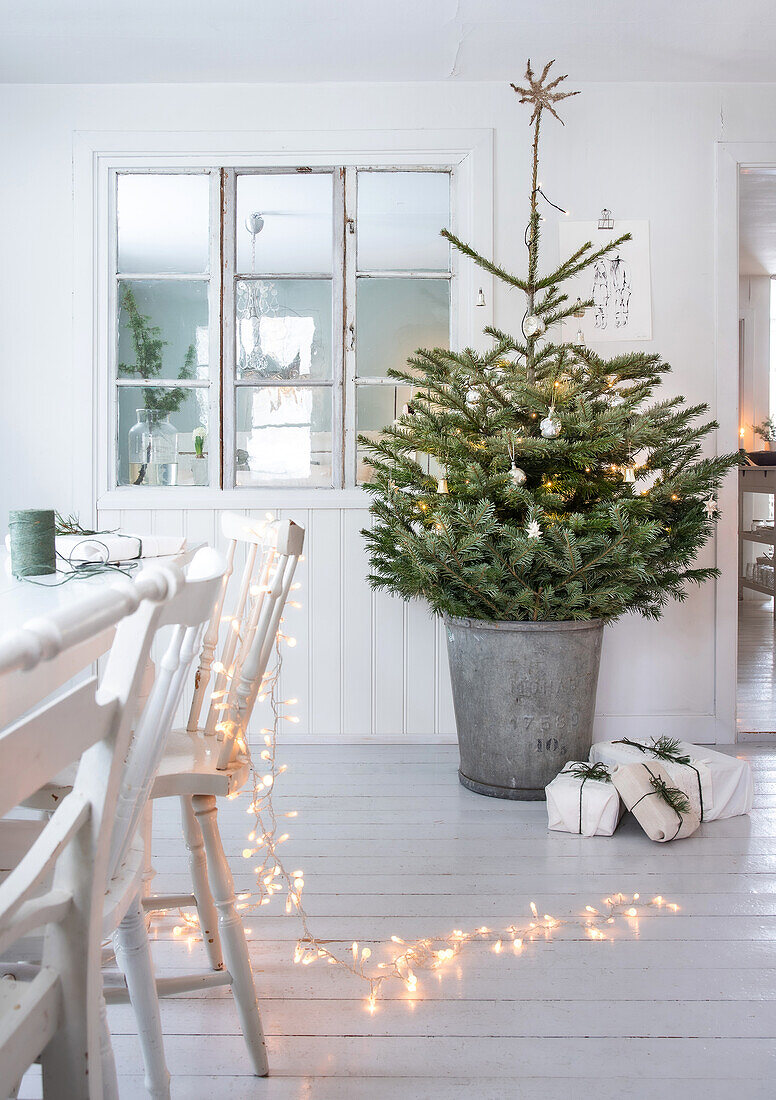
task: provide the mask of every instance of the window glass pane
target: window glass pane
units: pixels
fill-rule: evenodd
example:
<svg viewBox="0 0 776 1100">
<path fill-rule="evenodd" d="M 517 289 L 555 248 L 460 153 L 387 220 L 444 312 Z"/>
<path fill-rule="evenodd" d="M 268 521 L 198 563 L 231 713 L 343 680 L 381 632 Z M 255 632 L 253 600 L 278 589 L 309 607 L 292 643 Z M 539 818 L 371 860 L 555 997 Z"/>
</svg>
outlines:
<svg viewBox="0 0 776 1100">
<path fill-rule="evenodd" d="M 259 280 L 238 280 L 236 287 L 236 314 L 237 376 L 244 379 L 285 379 L 302 378 L 331 379 L 332 349 L 332 285 L 330 280 L 305 280 L 282 279 L 273 281 Z"/>
<path fill-rule="evenodd" d="M 238 176 L 236 228 L 237 244 L 237 268 L 238 272 L 277 273 L 331 273 L 333 244 L 333 176 L 327 172 L 306 174 L 250 174 Z"/>
<path fill-rule="evenodd" d="M 332 403 L 332 387 L 241 387 L 237 391 L 236 456 L 236 482 L 238 486 L 267 485 L 310 486 L 330 486 L 332 477 L 331 407 Z"/>
<path fill-rule="evenodd" d="M 136 386 L 118 386 L 117 391 L 118 415 L 118 431 L 117 448 L 119 485 L 169 486 L 207 484 L 209 440 L 207 436 L 208 414 L 208 388 L 157 387 L 144 389 Z M 204 430 L 205 436 L 202 444 L 203 459 L 198 459 L 194 433 L 196 429 Z"/>
<path fill-rule="evenodd" d="M 120 174 L 117 179 L 118 271 L 147 274 L 175 272 L 186 273 L 201 273 L 208 271 L 209 251 L 209 176 L 202 174 L 193 175 L 173 174 L 157 175 L 135 174 Z"/>
<path fill-rule="evenodd" d="M 365 436 L 372 440 L 378 440 L 385 427 L 391 424 L 403 411 L 405 406 L 411 402 L 413 387 L 380 385 L 358 385 L 357 390 L 357 411 L 356 434 Z M 363 462 L 364 447 L 357 442 L 357 481 L 361 483 L 372 480 L 373 470 Z"/>
<path fill-rule="evenodd" d="M 357 280 L 357 372 L 359 376 L 384 377 L 389 367 L 398 368 L 405 366 L 408 357 L 420 348 L 449 347 L 449 281 L 433 279 L 379 279 L 367 278 Z"/>
<path fill-rule="evenodd" d="M 444 271 L 449 269 L 449 245 L 439 232 L 450 224 L 450 177 L 448 173 L 363 171 L 358 173 L 358 269 L 364 271 Z"/>
<path fill-rule="evenodd" d="M 167 280 L 120 280 L 117 287 L 118 309 L 118 377 L 123 378 L 208 378 L 209 341 L 208 324 L 208 284 L 203 281 Z"/>
</svg>

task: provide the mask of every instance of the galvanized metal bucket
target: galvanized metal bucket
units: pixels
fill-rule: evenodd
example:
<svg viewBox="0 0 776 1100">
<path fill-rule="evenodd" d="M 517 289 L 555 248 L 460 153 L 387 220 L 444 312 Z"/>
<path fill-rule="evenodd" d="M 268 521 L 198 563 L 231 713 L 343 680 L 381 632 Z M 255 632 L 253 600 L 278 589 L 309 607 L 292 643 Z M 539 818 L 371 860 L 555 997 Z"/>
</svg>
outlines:
<svg viewBox="0 0 776 1100">
<path fill-rule="evenodd" d="M 489 796 L 519 800 L 544 800 L 546 786 L 569 760 L 587 760 L 591 746 L 603 627 L 602 621 L 498 622 L 445 618 L 447 642 L 460 753 L 459 781 L 470 790 Z"/>
</svg>

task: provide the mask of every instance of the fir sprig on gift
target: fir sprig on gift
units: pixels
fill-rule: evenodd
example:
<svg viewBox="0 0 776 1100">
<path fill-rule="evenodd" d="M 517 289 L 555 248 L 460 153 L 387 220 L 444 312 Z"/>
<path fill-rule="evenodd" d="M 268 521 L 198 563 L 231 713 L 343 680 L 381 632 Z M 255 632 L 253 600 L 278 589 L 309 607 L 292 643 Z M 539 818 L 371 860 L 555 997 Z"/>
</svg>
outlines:
<svg viewBox="0 0 776 1100">
<path fill-rule="evenodd" d="M 650 783 L 655 793 L 659 795 L 680 817 L 690 811 L 690 801 L 684 792 L 677 788 L 668 786 L 662 778 L 651 774 Z"/>
<path fill-rule="evenodd" d="M 608 768 L 603 762 L 598 762 L 594 764 L 590 764 L 583 762 L 576 762 L 567 769 L 567 773 L 584 781 L 591 780 L 603 782 L 611 782 L 611 776 Z"/>
<path fill-rule="evenodd" d="M 373 478 L 365 487 L 372 496 L 370 529 L 364 531 L 371 562 L 370 584 L 407 598 L 424 597 L 435 613 L 489 620 L 613 620 L 630 611 L 658 619 L 669 599 L 684 600 L 688 584 L 700 584 L 718 575 L 716 568 L 694 562 L 714 531 L 714 516 L 704 505 L 739 458 L 736 454 L 717 456 L 704 451 L 718 425 L 713 421 L 697 422 L 709 409 L 676 396 L 649 402 L 670 367 L 654 352 L 626 351 L 607 360 L 588 347 L 566 342 L 552 330 L 578 308 L 563 290 L 564 284 L 616 250 L 623 236 L 595 248 L 590 241 L 549 272 L 540 266 L 541 203 L 546 198 L 537 179 L 541 115 L 558 94 L 557 80 L 545 85 L 546 69 L 537 81 L 532 72 L 521 99 L 533 107 L 532 177 L 527 231 L 528 275 L 516 276 L 446 230 L 444 234 L 457 250 L 523 297 L 526 310 L 518 337 L 489 327 L 490 350 L 420 349 L 405 367 L 387 371 L 395 383 L 415 390 L 409 409 L 375 441 L 359 438 Z M 429 456 L 438 464 L 439 476 L 429 473 Z"/>
</svg>

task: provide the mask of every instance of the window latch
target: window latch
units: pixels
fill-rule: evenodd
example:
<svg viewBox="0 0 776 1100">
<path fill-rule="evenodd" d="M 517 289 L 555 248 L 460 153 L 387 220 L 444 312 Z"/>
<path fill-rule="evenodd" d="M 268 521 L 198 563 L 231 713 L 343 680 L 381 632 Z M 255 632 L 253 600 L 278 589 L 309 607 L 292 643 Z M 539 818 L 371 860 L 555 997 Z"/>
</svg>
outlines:
<svg viewBox="0 0 776 1100">
<path fill-rule="evenodd" d="M 348 331 L 350 335 L 349 346 L 348 350 L 352 352 L 355 348 L 355 325 L 351 322 L 348 326 Z"/>
<path fill-rule="evenodd" d="M 349 234 L 355 234 L 355 219 L 350 217 L 346 217 L 345 220 L 348 230 Z"/>
</svg>

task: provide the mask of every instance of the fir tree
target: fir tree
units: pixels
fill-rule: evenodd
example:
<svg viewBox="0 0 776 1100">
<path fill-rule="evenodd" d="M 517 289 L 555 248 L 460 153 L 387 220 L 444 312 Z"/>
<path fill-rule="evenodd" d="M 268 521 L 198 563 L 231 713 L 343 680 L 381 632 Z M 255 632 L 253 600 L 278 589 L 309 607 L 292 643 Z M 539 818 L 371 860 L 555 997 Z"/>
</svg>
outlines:
<svg viewBox="0 0 776 1100">
<path fill-rule="evenodd" d="M 527 276 L 516 277 L 443 229 L 452 245 L 476 264 L 525 295 L 526 311 L 518 337 L 487 327 L 493 345 L 489 351 L 433 349 L 418 351 L 405 368 L 388 371 L 396 383 L 413 387 L 411 406 L 376 441 L 360 438 L 374 477 L 365 487 L 372 495 L 372 528 L 363 532 L 371 559 L 370 583 L 406 598 L 424 597 L 435 613 L 489 620 L 614 620 L 630 610 L 657 619 L 669 598 L 683 600 L 689 582 L 700 584 L 717 575 L 716 569 L 693 566 L 699 551 L 713 533 L 716 508 L 713 497 L 725 473 L 739 461 L 737 455 L 703 457 L 703 445 L 718 424 L 698 421 L 709 410 L 705 404 L 687 405 L 682 396 L 649 403 L 668 366 L 657 354 L 633 351 L 606 360 L 591 349 L 554 338 L 560 323 L 580 307 L 562 291 L 563 284 L 615 250 L 627 235 L 596 249 L 588 242 L 553 271 L 542 274 L 539 259 L 542 193 L 538 180 L 540 126 L 545 110 L 557 118 L 553 104 L 573 93 L 557 91 L 563 76 L 546 83 L 550 62 L 537 79 L 528 63 L 525 89 L 512 85 L 523 103 L 531 104 L 533 134 Z M 427 472 L 426 455 L 435 459 L 441 471 L 439 479 Z"/>
</svg>

